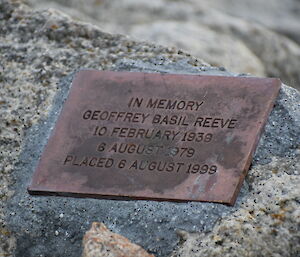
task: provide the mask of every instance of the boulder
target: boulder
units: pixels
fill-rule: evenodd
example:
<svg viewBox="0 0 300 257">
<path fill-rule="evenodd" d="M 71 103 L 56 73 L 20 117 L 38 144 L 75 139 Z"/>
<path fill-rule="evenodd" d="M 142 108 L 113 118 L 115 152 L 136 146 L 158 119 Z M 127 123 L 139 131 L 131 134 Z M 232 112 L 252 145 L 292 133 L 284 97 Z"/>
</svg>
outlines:
<svg viewBox="0 0 300 257">
<path fill-rule="evenodd" d="M 83 199 L 55 196 L 30 196 L 27 191 L 35 167 L 54 125 L 59 112 L 67 96 L 71 81 L 76 71 L 85 68 L 103 70 L 157 72 L 234 76 L 240 76 L 212 66 L 184 52 L 171 48 L 133 41 L 123 36 L 104 33 L 93 25 L 74 21 L 64 14 L 55 10 L 41 11 L 34 11 L 14 0 L 0 0 L 0 7 L 0 107 L 0 175 L 1 179 L 0 188 L 1 201 L 0 216 L 1 221 L 0 238 L 0 255 L 9 256 L 79 256 L 82 252 L 82 238 L 93 222 L 103 222 L 111 231 L 122 235 L 156 256 L 186 256 L 195 252 L 211 256 L 222 253 L 232 256 L 247 256 L 246 250 L 252 256 L 261 256 L 262 252 L 270 255 L 299 256 L 299 231 L 296 227 L 299 223 L 299 190 L 297 186 L 299 173 L 300 114 L 299 109 L 300 95 L 297 90 L 283 85 L 280 93 L 261 139 L 250 170 L 238 199 L 234 207 L 212 203 L 187 202 L 183 203 L 148 201 L 123 201 L 99 199 Z"/>
<path fill-rule="evenodd" d="M 233 72 L 241 73 L 245 72 L 261 76 L 265 76 L 265 69 L 261 61 L 249 49 L 241 40 L 233 38 L 228 35 L 219 33 L 195 22 L 157 21 L 150 24 L 145 24 L 135 25 L 131 30 L 131 35 L 137 39 L 141 39 L 152 42 L 156 42 L 162 45 L 171 45 L 183 50 L 192 52 L 194 56 L 196 56 L 205 60 L 212 65 L 225 67 Z"/>
<path fill-rule="evenodd" d="M 284 35 L 290 38 L 295 41 L 299 44 L 300 42 L 300 22 L 299 18 L 300 10 L 300 5 L 298 0 L 293 0 L 279 1 L 281 0 L 266 1 L 254 0 L 250 2 L 246 0 L 235 1 L 233 0 L 213 0 L 205 3 L 212 7 L 227 14 L 237 17 L 242 18 L 248 21 L 254 21 L 274 31 Z"/>
<path fill-rule="evenodd" d="M 227 0 L 223 1 L 217 0 L 210 1 L 192 0 L 181 1 L 159 0 L 109 0 L 96 1 L 92 0 L 83 1 L 79 0 L 55 1 L 28 0 L 35 9 L 43 9 L 47 6 L 54 6 L 67 12 L 75 18 L 89 21 L 96 24 L 104 30 L 109 32 L 126 34 L 139 40 L 145 40 L 181 49 L 189 52 L 194 56 L 201 58 L 210 63 L 238 73 L 250 73 L 257 76 L 281 77 L 282 81 L 300 90 L 300 77 L 298 68 L 300 64 L 300 57 L 299 34 L 300 22 L 298 17 L 299 5 L 297 0 L 289 0 L 285 1 L 273 0 L 272 2 L 255 0 L 250 2 L 245 0 L 237 1 Z"/>
</svg>

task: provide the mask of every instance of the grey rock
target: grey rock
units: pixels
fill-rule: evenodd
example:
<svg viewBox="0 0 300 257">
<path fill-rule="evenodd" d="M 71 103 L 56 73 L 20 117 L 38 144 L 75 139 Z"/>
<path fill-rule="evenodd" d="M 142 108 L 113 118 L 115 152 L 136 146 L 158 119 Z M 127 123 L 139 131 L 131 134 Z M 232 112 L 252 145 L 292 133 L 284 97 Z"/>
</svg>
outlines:
<svg viewBox="0 0 300 257">
<path fill-rule="evenodd" d="M 247 226 L 259 224 L 263 228 L 261 232 L 266 248 L 270 245 L 274 255 L 282 253 L 278 250 L 284 249 L 292 255 L 298 251 L 294 246 L 300 233 L 294 227 L 300 219 L 296 211 L 299 206 L 298 193 L 296 185 L 299 167 L 299 92 L 284 85 L 255 156 L 255 160 L 237 201 L 234 207 L 210 203 L 183 203 L 144 201 L 114 201 L 94 199 L 81 199 L 47 196 L 30 196 L 26 189 L 30 182 L 33 171 L 68 92 L 74 73 L 81 68 L 158 72 L 223 75 L 239 76 L 223 69 L 211 67 L 205 63 L 175 49 L 162 47 L 147 43 L 137 43 L 122 36 L 106 34 L 92 25 L 75 22 L 57 11 L 31 11 L 16 2 L 0 0 L 0 45 L 1 89 L 0 130 L 0 180 L 1 204 L 0 254 L 20 256 L 80 256 L 82 236 L 93 221 L 104 222 L 112 232 L 121 234 L 157 256 L 167 256 L 179 245 L 174 253 L 183 256 L 195 251 L 199 251 L 199 238 L 208 244 L 201 249 L 208 255 L 217 250 L 217 254 L 225 254 L 241 234 L 247 243 L 244 251 L 241 245 L 235 244 L 235 254 L 245 255 L 245 251 L 250 251 L 253 256 L 260 256 L 262 247 L 254 248 L 257 234 L 249 235 L 246 230 Z M 277 205 L 281 204 L 287 210 L 287 219 L 276 225 L 276 233 L 263 224 L 274 225 L 282 211 Z M 218 236 L 224 235 L 224 231 L 232 235 L 220 245 Z M 253 208 L 255 212 L 255 223 L 245 218 Z M 186 235 L 182 246 L 176 232 Z M 215 236 L 217 244 L 212 246 L 207 242 Z M 263 212 L 259 210 L 266 207 L 269 209 Z M 288 236 L 289 241 L 281 240 Z M 280 244 L 280 249 L 273 247 Z M 285 231 L 291 231 L 289 235 Z"/>
<path fill-rule="evenodd" d="M 250 73 L 257 76 L 263 76 L 280 77 L 283 82 L 300 90 L 300 75 L 299 71 L 300 59 L 299 33 L 300 21 L 298 13 L 300 6 L 297 0 L 248 1 L 244 0 L 240 1 L 228 0 L 223 1 L 217 0 L 210 1 L 200 0 L 173 1 L 169 0 L 154 0 L 150 2 L 146 0 L 103 0 L 99 1 L 89 0 L 68 0 L 64 1 L 58 0 L 47 1 L 35 0 L 28 0 L 34 8 L 41 9 L 51 6 L 62 9 L 74 17 L 94 23 L 104 30 L 109 32 L 127 34 L 140 40 L 146 40 L 160 44 L 176 47 L 189 52 L 213 65 L 225 67 L 229 70 L 240 73 Z M 293 39 L 299 41 L 294 43 Z"/>
<path fill-rule="evenodd" d="M 208 2 L 209 5 L 221 11 L 234 16 L 242 18 L 248 21 L 254 21 L 268 28 L 281 34 L 285 35 L 294 40 L 299 44 L 300 42 L 300 21 L 299 17 L 300 13 L 300 4 L 298 0 L 293 0 L 279 1 L 281 0 L 265 1 L 255 0 L 250 2 L 246 0 L 234 1 L 236 0 L 214 0 Z"/>
<path fill-rule="evenodd" d="M 245 44 L 240 40 L 225 34 L 226 33 L 221 34 L 196 22 L 170 21 L 157 21 L 150 24 L 140 24 L 134 25 L 130 31 L 130 33 L 134 38 L 158 43 L 164 45 L 171 45 L 183 50 L 192 52 L 194 56 L 196 56 L 205 60 L 212 65 L 217 66 L 221 65 L 234 72 L 245 72 L 253 74 L 257 76 L 265 76 L 265 69 L 262 63 L 257 56 L 253 54 Z M 238 58 L 233 58 L 234 55 Z"/>
<path fill-rule="evenodd" d="M 115 232 L 128 236 L 132 240 L 163 256 L 171 252 L 178 239 L 174 231 L 177 227 L 188 230 L 209 229 L 220 214 L 230 212 L 232 208 L 210 204 L 205 205 L 164 203 L 143 201 L 135 202 L 95 200 L 91 199 L 77 199 L 58 197 L 32 197 L 28 195 L 27 190 L 35 165 L 68 91 L 72 76 L 64 77 L 79 68 L 102 69 L 112 69 L 118 67 L 117 61 L 125 57 L 163 67 L 179 62 L 177 69 L 184 66 L 200 70 L 210 70 L 209 65 L 189 55 L 172 48 L 168 48 L 146 43 L 139 43 L 122 36 L 104 33 L 94 26 L 73 21 L 67 16 L 55 10 L 36 12 L 31 10 L 15 1 L 0 0 L 0 72 L 1 93 L 0 126 L 0 176 L 1 180 L 0 189 L 1 202 L 0 217 L 1 224 L 0 237 L 0 255 L 12 255 L 13 250 L 16 256 L 46 256 L 50 253 L 54 256 L 78 256 L 81 250 L 81 240 L 84 233 L 93 221 L 103 221 Z M 206 215 L 207 211 L 211 214 L 204 218 L 202 224 L 198 224 L 199 216 Z M 218 68 L 210 68 L 216 72 Z"/>
<path fill-rule="evenodd" d="M 298 153 L 300 142 L 300 98 L 299 91 L 283 85 L 271 115 L 270 114 L 269 120 L 265 127 L 265 130 L 262 136 L 254 158 L 254 163 L 265 164 L 270 162 L 273 156 L 284 157 L 295 159 Z"/>
<path fill-rule="evenodd" d="M 211 29 L 217 28 L 218 33 L 224 33 L 229 35 L 244 42 L 247 47 L 258 57 L 264 65 L 266 74 L 273 77 L 280 77 L 283 82 L 300 90 L 300 76 L 297 68 L 299 64 L 300 56 L 300 46 L 293 41 L 264 27 L 259 24 L 251 23 L 235 17 L 227 16 L 214 10 L 209 10 L 201 16 L 200 15 L 199 20 Z"/>
<path fill-rule="evenodd" d="M 6 220 L 10 229 L 17 239 L 17 256 L 21 256 L 26 253 L 26 256 L 37 256 L 45 253 L 45 249 L 50 250 L 54 256 L 77 256 L 81 246 L 81 239 L 84 233 L 93 221 L 102 222 L 115 232 L 124 235 L 132 241 L 158 256 L 166 256 L 171 253 L 179 240 L 176 234 L 176 230 L 197 231 L 209 231 L 220 217 L 233 211 L 238 206 L 241 199 L 247 192 L 247 185 L 245 185 L 235 208 L 223 205 L 211 203 L 198 203 L 194 202 L 182 203 L 146 201 L 117 201 L 93 199 L 77 199 L 61 197 L 37 196 L 30 196 L 25 189 L 29 184 L 35 167 L 49 136 L 68 93 L 73 75 L 62 80 L 60 86 L 61 91 L 57 93 L 48 117 L 29 129 L 26 136 L 22 152 L 19 158 L 13 174 L 15 183 L 12 189 L 15 193 L 6 206 L 7 215 L 13 212 L 17 215 L 9 216 Z M 145 72 L 149 71 L 146 67 L 156 66 L 155 71 L 160 73 L 160 68 L 150 59 L 148 63 L 133 65 L 135 71 L 138 67 Z M 162 68 L 163 72 L 175 72 L 183 65 L 175 63 Z M 114 70 L 123 70 L 125 59 L 119 68 L 117 62 L 114 66 Z M 195 69 L 191 67 L 186 62 L 185 69 L 195 73 Z M 62 220 L 58 217 L 61 213 L 65 216 Z M 27 227 L 28 233 L 20 232 Z M 201 74 L 200 68 L 197 74 Z M 54 232 L 58 230 L 58 236 Z M 205 68 L 203 74 L 207 73 Z M 132 70 L 127 66 L 127 70 Z"/>
<path fill-rule="evenodd" d="M 91 25 L 74 22 L 66 15 L 54 10 L 35 12 L 16 1 L 0 0 L 0 138 L 0 220 L 1 224 L 0 235 L 0 255 L 10 256 L 14 250 L 17 256 L 46 256 L 49 252 L 55 256 L 61 256 L 68 252 L 72 256 L 77 256 L 80 251 L 81 237 L 91 221 L 106 219 L 108 211 L 104 209 L 100 212 L 96 206 L 91 207 L 94 214 L 90 214 L 84 217 L 84 211 L 76 202 L 69 199 L 56 199 L 54 204 L 59 201 L 57 208 L 53 208 L 52 200 L 47 204 L 47 199 L 42 200 L 43 204 L 39 206 L 27 198 L 8 201 L 13 194 L 28 194 L 26 189 L 31 176 L 26 169 L 36 154 L 35 149 L 40 148 L 43 141 L 47 135 L 46 130 L 40 132 L 41 141 L 36 140 L 26 158 L 21 163 L 19 159 L 21 151 L 27 149 L 25 137 L 33 126 L 44 122 L 54 104 L 53 99 L 58 90 L 68 90 L 61 87 L 57 84 L 62 78 L 81 67 L 96 69 L 111 69 L 115 62 L 125 57 L 140 60 L 148 61 L 154 58 L 160 58 L 162 63 L 179 61 L 184 59 L 196 68 L 209 67 L 209 65 L 185 53 L 178 54 L 178 50 L 154 45 L 147 43 L 138 43 L 119 35 L 111 35 L 103 32 Z M 15 168 L 25 165 L 19 172 L 24 173 L 25 177 L 19 178 Z M 71 212 L 60 218 L 65 209 L 64 201 Z M 76 220 L 76 215 L 72 216 L 72 211 L 82 216 L 82 220 Z M 69 85 L 70 81 L 66 79 L 64 83 Z M 14 210 L 14 205 L 21 208 Z M 40 224 L 34 230 L 35 224 Z M 112 217 L 113 221 L 119 217 Z M 8 223 L 13 224 L 10 229 Z M 44 124 L 45 128 L 50 125 Z M 9 203 L 10 209 L 6 208 Z"/>
</svg>

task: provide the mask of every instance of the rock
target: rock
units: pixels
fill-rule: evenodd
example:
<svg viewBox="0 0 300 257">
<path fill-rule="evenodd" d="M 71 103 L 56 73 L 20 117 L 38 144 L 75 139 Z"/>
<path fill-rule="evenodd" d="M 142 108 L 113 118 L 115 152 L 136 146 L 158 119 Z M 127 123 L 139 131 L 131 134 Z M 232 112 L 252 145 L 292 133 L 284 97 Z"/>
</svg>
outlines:
<svg viewBox="0 0 300 257">
<path fill-rule="evenodd" d="M 189 52 L 198 57 L 214 65 L 225 67 L 229 70 L 241 73 L 250 73 L 257 76 L 263 76 L 280 77 L 283 82 L 300 90 L 300 75 L 298 69 L 300 62 L 299 32 L 300 24 L 298 16 L 299 6 L 296 0 L 264 2 L 257 0 L 253 3 L 245 0 L 236 2 L 231 0 L 221 1 L 217 0 L 209 1 L 190 0 L 186 1 L 152 0 L 151 4 L 146 0 L 105 0 L 99 1 L 89 0 L 84 2 L 80 0 L 70 1 L 46 1 L 28 0 L 35 8 L 45 8 L 45 6 L 54 6 L 61 8 L 77 18 L 93 22 L 105 30 L 115 33 L 127 34 L 136 38 L 146 40 L 165 45 L 171 45 Z M 298 40 L 298 44 L 289 39 L 286 35 Z"/>
<path fill-rule="evenodd" d="M 141 201 L 113 201 L 89 199 L 78 199 L 54 197 L 32 197 L 26 193 L 38 157 L 53 125 L 68 90 L 72 76 L 65 76 L 81 68 L 100 69 L 117 69 L 119 61 L 126 57 L 137 62 L 155 64 L 153 71 L 190 70 L 194 72 L 226 73 L 217 68 L 212 67 L 200 60 L 173 48 L 168 48 L 146 43 L 139 43 L 122 36 L 104 33 L 94 26 L 75 22 L 61 12 L 53 10 L 35 12 L 16 1 L 0 0 L 0 81 L 1 85 L 0 104 L 0 177 L 1 181 L 0 188 L 0 217 L 1 221 L 0 238 L 0 255 L 31 256 L 44 256 L 51 252 L 52 256 L 77 256 L 81 251 L 82 236 L 93 221 L 101 221 L 147 249 L 159 255 L 168 255 L 179 240 L 173 231 L 178 227 L 188 230 L 196 229 L 196 225 L 204 229 L 210 228 L 221 213 L 231 212 L 231 208 L 224 206 L 216 207 L 210 203 L 206 205 L 190 203 L 182 204 Z M 199 216 L 205 216 L 207 211 L 212 213 L 203 220 L 203 224 L 198 224 Z M 119 65 L 129 65 L 127 60 Z M 194 205 L 199 213 L 195 215 Z"/>
<path fill-rule="evenodd" d="M 266 1 L 255 0 L 250 2 L 246 0 L 239 1 L 229 0 L 215 0 L 207 2 L 207 4 L 216 9 L 236 17 L 242 18 L 248 21 L 254 21 L 272 30 L 289 37 L 294 40 L 299 44 L 300 42 L 300 33 L 299 35 L 300 27 L 299 15 L 300 13 L 300 5 L 298 0 L 285 0 L 287 1 L 274 0 L 270 2 Z"/>
<path fill-rule="evenodd" d="M 0 81 L 1 85 L 0 104 L 0 180 L 1 204 L 0 255 L 21 257 L 49 256 L 79 256 L 82 250 L 81 242 L 84 234 L 94 221 L 103 222 L 113 231 L 124 236 L 157 256 L 182 255 L 198 251 L 212 256 L 217 253 L 226 256 L 232 247 L 232 256 L 246 256 L 246 251 L 253 256 L 260 256 L 270 248 L 271 255 L 300 255 L 296 243 L 299 237 L 299 232 L 296 227 L 299 223 L 299 195 L 297 187 L 299 169 L 300 115 L 299 111 L 300 95 L 298 91 L 287 86 L 283 86 L 258 147 L 251 169 L 234 208 L 220 204 L 191 202 L 183 203 L 147 201 L 112 201 L 101 199 L 81 199 L 47 196 L 30 196 L 26 189 L 30 182 L 34 169 L 68 92 L 75 71 L 82 68 L 157 72 L 239 76 L 220 68 L 212 67 L 206 63 L 176 49 L 158 46 L 153 44 L 136 42 L 122 36 L 104 33 L 95 26 L 74 21 L 67 16 L 54 10 L 42 11 L 33 11 L 16 1 L 0 0 Z M 186 235 L 181 242 L 175 232 Z M 217 244 L 210 242 L 212 237 Z M 203 242 L 200 250 L 199 243 Z"/>
<path fill-rule="evenodd" d="M 250 257 L 265 256 L 299 256 L 300 250 L 300 237 L 299 229 L 300 221 L 299 202 L 300 190 L 299 186 L 300 180 L 300 154 L 290 161 L 280 158 L 273 158 L 272 162 L 266 165 L 257 165 L 251 169 L 247 177 L 248 182 L 251 186 L 251 190 L 249 196 L 239 210 L 224 218 L 217 224 L 211 232 L 205 234 L 193 233 L 194 234 L 181 233 L 183 244 L 170 256 L 175 257 L 187 257 L 192 256 L 196 257 L 228 256 L 246 256 Z"/>
<path fill-rule="evenodd" d="M 118 234 L 114 233 L 107 229 L 107 228 L 103 223 L 93 222 L 90 230 L 85 233 L 83 240 L 83 246 L 84 248 L 83 253 L 83 257 L 124 257 L 122 256 L 131 257 L 154 257 L 154 255 L 147 253 L 144 249 L 137 245 L 132 243 L 126 238 Z"/>
<path fill-rule="evenodd" d="M 265 75 L 264 67 L 260 60 L 248 49 L 242 41 L 234 39 L 227 35 L 218 33 L 206 27 L 193 22 L 158 21 L 147 24 L 135 25 L 131 30 L 131 35 L 135 38 L 158 43 L 164 45 L 171 45 L 186 51 L 192 51 L 194 56 L 196 56 L 205 60 L 212 65 L 217 66 L 223 66 L 233 72 L 241 73 L 245 72 L 261 76 Z M 232 58 L 236 56 L 238 58 Z"/>
<path fill-rule="evenodd" d="M 274 77 L 280 77 L 283 81 L 300 90 L 300 75 L 296 67 L 299 65 L 300 57 L 300 46 L 291 40 L 282 35 L 279 35 L 258 24 L 250 23 L 235 17 L 231 17 L 218 12 L 214 10 L 208 10 L 201 16 L 199 16 L 199 21 L 212 29 L 216 29 L 220 34 L 224 33 L 244 42 L 247 47 L 257 56 L 258 56 L 265 67 L 266 75 Z"/>
</svg>

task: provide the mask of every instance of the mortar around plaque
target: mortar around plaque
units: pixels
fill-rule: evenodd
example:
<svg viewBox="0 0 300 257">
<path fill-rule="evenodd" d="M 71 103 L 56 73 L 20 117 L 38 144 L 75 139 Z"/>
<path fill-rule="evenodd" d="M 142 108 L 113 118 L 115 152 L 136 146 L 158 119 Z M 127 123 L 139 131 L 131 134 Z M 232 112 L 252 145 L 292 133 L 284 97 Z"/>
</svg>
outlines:
<svg viewBox="0 0 300 257">
<path fill-rule="evenodd" d="M 234 204 L 246 173 L 249 168 L 259 138 L 279 91 L 281 83 L 279 79 L 163 74 L 156 74 L 132 72 L 118 72 L 86 70 L 78 72 L 73 81 L 71 89 L 48 143 L 45 148 L 28 189 L 31 194 L 54 194 L 83 197 L 150 199 L 182 201 L 207 201 Z"/>
</svg>

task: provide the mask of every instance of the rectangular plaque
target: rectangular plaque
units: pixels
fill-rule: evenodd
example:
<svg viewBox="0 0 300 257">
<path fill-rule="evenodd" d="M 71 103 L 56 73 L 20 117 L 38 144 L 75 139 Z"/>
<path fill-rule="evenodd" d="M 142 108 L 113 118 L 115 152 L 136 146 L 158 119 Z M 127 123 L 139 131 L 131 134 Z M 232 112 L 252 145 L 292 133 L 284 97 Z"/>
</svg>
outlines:
<svg viewBox="0 0 300 257">
<path fill-rule="evenodd" d="M 49 194 L 72 195 L 82 197 L 95 197 L 173 200 L 206 201 L 234 204 L 244 178 L 251 162 L 254 151 L 265 123 L 280 89 L 281 82 L 277 79 L 165 74 L 157 74 L 126 72 L 96 71 L 87 70 L 78 72 L 72 83 L 72 87 L 50 138 L 44 150 L 28 190 L 33 194 Z"/>
</svg>

